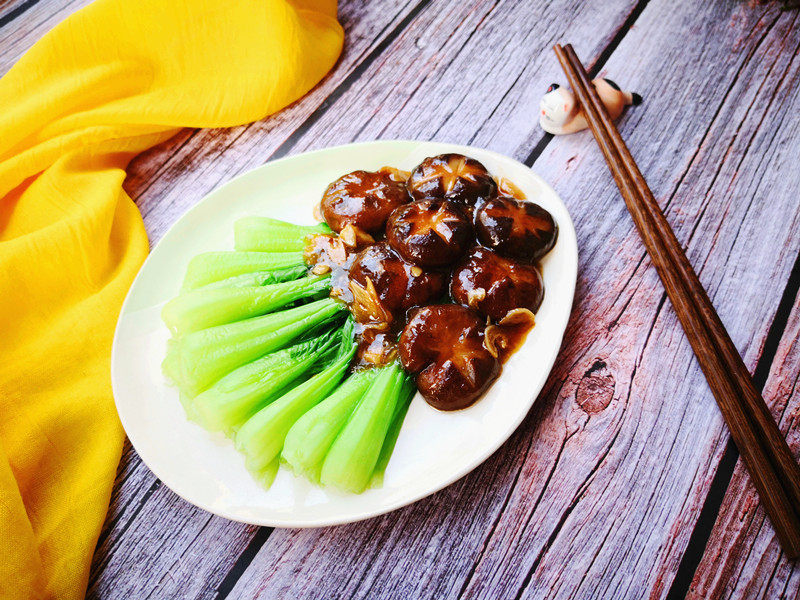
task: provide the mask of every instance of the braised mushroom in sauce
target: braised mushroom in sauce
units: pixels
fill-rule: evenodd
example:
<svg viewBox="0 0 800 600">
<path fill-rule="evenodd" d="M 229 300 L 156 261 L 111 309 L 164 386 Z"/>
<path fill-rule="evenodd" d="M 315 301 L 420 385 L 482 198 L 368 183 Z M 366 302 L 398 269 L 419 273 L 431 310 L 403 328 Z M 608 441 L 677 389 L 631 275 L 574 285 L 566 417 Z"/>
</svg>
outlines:
<svg viewBox="0 0 800 600">
<path fill-rule="evenodd" d="M 361 251 L 356 257 L 350 268 L 349 274 L 350 278 L 349 285 L 354 296 L 354 313 L 358 322 L 383 322 L 390 326 L 394 323 L 403 319 L 406 311 L 410 308 L 427 304 L 438 300 L 446 290 L 445 275 L 437 271 L 428 271 L 403 259 L 385 242 L 379 242 Z"/>
<path fill-rule="evenodd" d="M 499 197 L 487 201 L 475 212 L 475 228 L 480 243 L 505 257 L 526 262 L 533 262 L 539 259 L 553 248 L 557 235 L 557 226 L 551 214 L 536 203 L 521 201 L 508 197 Z"/>
<path fill-rule="evenodd" d="M 459 205 L 449 200 L 431 199 L 400 206 L 392 213 L 387 224 L 386 234 L 389 244 L 405 259 L 418 265 L 428 267 L 439 267 L 450 264 L 461 257 L 470 244 L 473 234 L 472 224 Z"/>
<path fill-rule="evenodd" d="M 369 234 L 380 234 L 383 230 L 387 219 L 393 210 L 411 200 L 404 181 L 396 174 L 387 170 L 373 172 L 358 170 L 344 175 L 329 185 L 322 197 L 321 204 L 322 216 L 333 231 L 340 232 L 348 223 Z"/>
<path fill-rule="evenodd" d="M 424 159 L 410 174 L 387 166 L 375 172 L 353 171 L 329 185 L 319 206 L 320 215 L 337 234 L 321 234 L 309 239 L 304 256 L 313 273 L 332 272 L 332 296 L 348 304 L 355 319 L 358 345 L 354 369 L 385 365 L 399 358 L 405 369 L 416 377 L 417 387 L 427 402 L 439 410 L 463 409 L 476 401 L 499 374 L 503 363 L 521 345 L 534 324 L 534 315 L 543 299 L 543 282 L 535 263 L 555 245 L 558 227 L 548 211 L 524 200 L 524 193 L 511 181 L 501 177 L 497 182 L 480 162 L 459 154 L 445 154 Z M 451 299 L 457 304 L 439 304 Z"/>
<path fill-rule="evenodd" d="M 512 310 L 518 308 L 525 308 L 535 313 L 542 301 L 544 292 L 542 278 L 535 266 L 520 263 L 502 257 L 490 249 L 476 245 L 454 269 L 452 276 L 450 290 L 453 299 L 460 304 L 474 309 L 494 321 L 499 321 Z"/>
<path fill-rule="evenodd" d="M 407 182 L 408 191 L 417 200 L 432 198 L 446 198 L 467 206 L 472 207 L 494 196 L 497 190 L 497 184 L 483 164 L 476 160 L 460 154 L 444 154 L 433 157 L 426 158 L 413 170 Z"/>
<path fill-rule="evenodd" d="M 429 404 L 441 410 L 454 410 L 468 407 L 485 391 L 500 372 L 500 362 L 484 345 L 484 323 L 477 313 L 463 306 L 448 304 L 423 307 L 415 311 L 400 336 L 399 353 L 402 364 L 409 373 L 415 374 L 418 389 Z"/>
</svg>

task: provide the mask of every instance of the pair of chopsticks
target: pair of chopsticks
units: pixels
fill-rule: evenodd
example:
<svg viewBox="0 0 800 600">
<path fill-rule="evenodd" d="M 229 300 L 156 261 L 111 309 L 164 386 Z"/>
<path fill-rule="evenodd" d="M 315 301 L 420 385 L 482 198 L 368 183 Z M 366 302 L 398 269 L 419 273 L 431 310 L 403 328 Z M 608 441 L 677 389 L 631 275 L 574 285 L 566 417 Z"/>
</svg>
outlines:
<svg viewBox="0 0 800 600">
<path fill-rule="evenodd" d="M 800 469 L 761 395 L 754 386 L 751 376 L 629 151 L 570 44 L 563 47 L 557 44 L 554 49 L 609 167 L 654 265 L 662 281 L 756 488 L 784 551 L 789 558 L 800 557 Z"/>
</svg>

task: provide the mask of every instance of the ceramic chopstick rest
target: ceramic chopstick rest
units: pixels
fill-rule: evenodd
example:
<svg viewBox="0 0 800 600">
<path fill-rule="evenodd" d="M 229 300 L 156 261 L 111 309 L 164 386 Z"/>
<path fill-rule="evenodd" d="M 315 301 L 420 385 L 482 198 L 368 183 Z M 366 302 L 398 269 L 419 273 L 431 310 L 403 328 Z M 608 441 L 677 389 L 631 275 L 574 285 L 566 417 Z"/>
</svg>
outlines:
<svg viewBox="0 0 800 600">
<path fill-rule="evenodd" d="M 547 92 L 540 102 L 540 125 L 546 132 L 558 135 L 570 134 L 588 128 L 588 123 L 572 91 L 555 83 L 548 88 Z M 609 79 L 599 78 L 591 81 L 612 119 L 618 118 L 626 106 L 640 104 L 642 99 L 639 94 L 621 90 L 618 85 Z"/>
</svg>

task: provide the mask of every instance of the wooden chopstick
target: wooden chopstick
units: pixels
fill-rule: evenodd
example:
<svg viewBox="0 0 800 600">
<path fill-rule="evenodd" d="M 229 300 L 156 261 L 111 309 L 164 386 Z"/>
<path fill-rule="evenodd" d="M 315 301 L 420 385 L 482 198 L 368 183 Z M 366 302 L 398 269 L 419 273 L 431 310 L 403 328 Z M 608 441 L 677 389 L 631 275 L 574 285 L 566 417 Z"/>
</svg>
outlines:
<svg viewBox="0 0 800 600">
<path fill-rule="evenodd" d="M 763 399 L 754 386 L 750 375 L 645 181 L 571 46 L 556 45 L 554 49 L 584 111 L 591 129 L 603 153 L 636 225 L 704 372 L 737 446 L 750 473 L 784 550 L 791 558 L 800 555 L 800 470 Z"/>
<path fill-rule="evenodd" d="M 789 475 L 784 484 L 795 507 L 800 507 L 800 467 L 795 461 L 762 396 L 755 388 L 749 373 L 712 304 L 662 212 L 616 127 L 610 119 L 593 87 L 589 85 L 589 94 L 592 105 L 597 109 L 602 106 L 604 110 L 597 110 L 600 119 L 629 172 L 650 216 L 664 241 L 668 251 L 702 316 L 729 370 L 737 380 L 738 385 L 757 425 L 771 459 Z M 569 44 L 564 50 L 570 62 L 577 67 L 581 64 L 572 48 Z M 588 77 L 581 65 L 578 72 L 583 74 L 582 80 L 588 83 Z"/>
</svg>

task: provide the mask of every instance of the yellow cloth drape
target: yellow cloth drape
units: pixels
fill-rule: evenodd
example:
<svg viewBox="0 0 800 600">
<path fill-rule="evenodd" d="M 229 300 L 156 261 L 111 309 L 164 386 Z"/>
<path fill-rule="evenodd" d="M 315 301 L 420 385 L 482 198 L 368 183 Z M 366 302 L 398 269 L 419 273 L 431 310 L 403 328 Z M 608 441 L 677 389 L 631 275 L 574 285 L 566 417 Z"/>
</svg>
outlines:
<svg viewBox="0 0 800 600">
<path fill-rule="evenodd" d="M 49 31 L 0 81 L 0 598 L 80 598 L 84 594 L 91 557 L 106 511 L 124 436 L 111 397 L 109 365 L 113 329 L 124 296 L 149 248 L 140 213 L 121 187 L 129 160 L 140 152 L 170 137 L 181 127 L 233 126 L 262 118 L 294 101 L 316 84 L 334 64 L 342 48 L 343 32 L 336 19 L 336 0 L 98 0 Z"/>
</svg>

